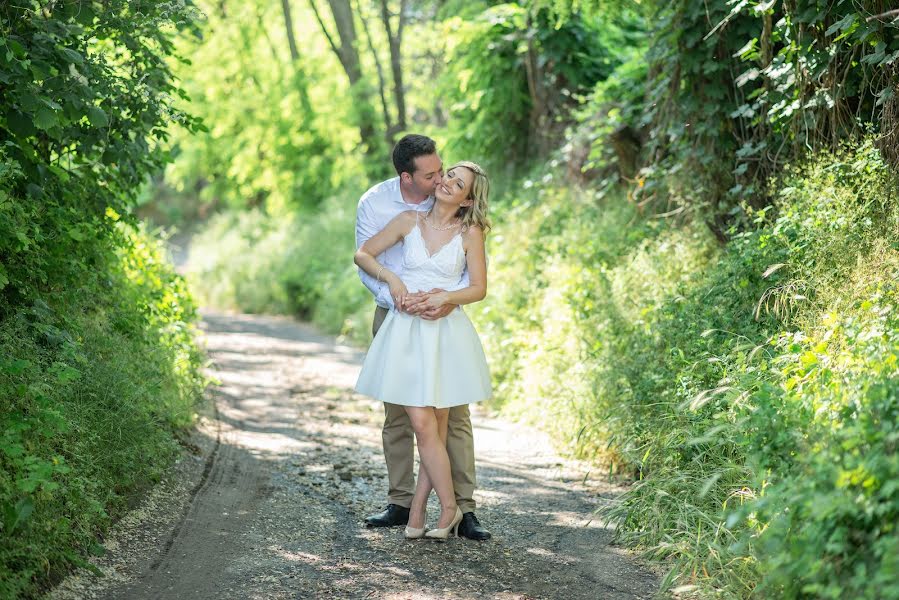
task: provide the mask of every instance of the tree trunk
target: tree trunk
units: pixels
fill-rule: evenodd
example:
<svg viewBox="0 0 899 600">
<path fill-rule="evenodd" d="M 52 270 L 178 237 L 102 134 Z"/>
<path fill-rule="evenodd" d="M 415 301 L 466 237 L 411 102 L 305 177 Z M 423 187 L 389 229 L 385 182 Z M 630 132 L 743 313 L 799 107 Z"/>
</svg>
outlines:
<svg viewBox="0 0 899 600">
<path fill-rule="evenodd" d="M 356 122 L 360 132 L 361 140 L 366 155 L 375 156 L 380 154 L 380 144 L 376 135 L 375 114 L 371 100 L 371 94 L 364 79 L 357 47 L 357 35 L 350 0 L 327 0 L 335 23 L 340 43 L 339 47 L 329 32 L 317 8 L 314 0 L 309 0 L 318 22 L 332 49 L 338 58 L 348 78 Z"/>
<path fill-rule="evenodd" d="M 392 131 L 394 129 L 386 96 L 386 86 L 383 68 L 381 62 L 374 44 L 372 36 L 367 24 L 367 18 L 362 12 L 360 3 L 356 3 L 360 19 L 366 38 L 368 47 L 373 59 L 376 69 L 378 84 L 379 97 L 381 104 L 386 131 L 386 141 L 391 147 L 393 144 Z"/>
<path fill-rule="evenodd" d="M 296 43 L 290 5 L 290 0 L 283 0 L 281 1 L 291 59 L 291 64 L 293 68 L 294 86 L 299 95 L 304 117 L 302 117 L 310 122 L 314 116 L 314 112 L 308 92 L 308 79 L 300 61 L 300 55 Z"/>
<path fill-rule="evenodd" d="M 399 20 L 396 33 L 393 34 L 387 0 L 381 0 L 381 16 L 388 38 L 391 61 L 391 67 L 394 84 L 394 95 L 397 111 L 397 129 L 401 131 L 407 127 L 406 110 L 401 59 L 401 48 L 402 36 L 407 16 L 406 12 L 407 0 L 401 0 L 400 5 Z"/>
<path fill-rule="evenodd" d="M 545 123 L 548 112 L 548 94 L 544 84 L 545 78 L 545 70 L 540 66 L 539 57 L 539 52 L 534 42 L 533 36 L 528 36 L 527 51 L 525 63 L 525 67 L 531 104 L 529 123 L 527 155 L 532 158 L 545 154 L 547 138 Z M 533 25 L 529 18 L 528 25 L 529 30 Z"/>
</svg>

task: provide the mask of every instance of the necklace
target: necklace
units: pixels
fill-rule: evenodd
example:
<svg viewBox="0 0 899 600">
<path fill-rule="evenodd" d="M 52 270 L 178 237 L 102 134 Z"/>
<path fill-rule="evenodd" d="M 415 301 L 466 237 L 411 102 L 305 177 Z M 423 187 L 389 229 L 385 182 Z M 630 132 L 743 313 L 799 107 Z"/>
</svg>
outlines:
<svg viewBox="0 0 899 600">
<path fill-rule="evenodd" d="M 433 224 L 430 220 L 431 212 L 429 211 L 424 219 L 427 224 L 433 229 L 439 231 L 445 231 L 457 227 L 459 224 L 459 222 L 456 222 L 450 225 L 444 226 L 437 226 Z"/>
</svg>

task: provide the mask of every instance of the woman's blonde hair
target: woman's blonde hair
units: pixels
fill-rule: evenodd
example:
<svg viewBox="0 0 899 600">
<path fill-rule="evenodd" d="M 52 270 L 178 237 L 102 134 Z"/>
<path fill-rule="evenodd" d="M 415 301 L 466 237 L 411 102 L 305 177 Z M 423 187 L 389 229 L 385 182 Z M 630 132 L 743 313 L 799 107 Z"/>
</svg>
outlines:
<svg viewBox="0 0 899 600">
<path fill-rule="evenodd" d="M 460 207 L 455 216 L 461 220 L 463 231 L 474 225 L 480 227 L 485 234 L 490 230 L 491 226 L 488 216 L 488 199 L 490 187 L 490 183 L 485 170 L 475 163 L 470 161 L 458 161 L 448 171 L 460 167 L 468 169 L 475 175 L 469 193 L 469 197 L 472 201 L 472 205 Z"/>
</svg>

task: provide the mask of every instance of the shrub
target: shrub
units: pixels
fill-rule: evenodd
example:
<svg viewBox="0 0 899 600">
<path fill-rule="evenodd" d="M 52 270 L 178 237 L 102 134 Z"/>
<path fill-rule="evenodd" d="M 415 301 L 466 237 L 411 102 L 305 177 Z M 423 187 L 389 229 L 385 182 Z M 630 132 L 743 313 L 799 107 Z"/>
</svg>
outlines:
<svg viewBox="0 0 899 600">
<path fill-rule="evenodd" d="M 116 227 L 117 245 L 109 244 L 98 269 L 105 275 L 98 281 L 48 294 L 0 322 L 0 531 L 0 597 L 31 597 L 42 587 L 62 576 L 73 565 L 85 565 L 84 554 L 103 552 L 95 539 L 124 510 L 135 493 L 158 481 L 179 450 L 175 437 L 194 420 L 194 405 L 206 384 L 200 370 L 203 358 L 194 342 L 195 306 L 182 278 L 174 273 L 159 242 L 144 231 L 121 225 Z"/>
</svg>

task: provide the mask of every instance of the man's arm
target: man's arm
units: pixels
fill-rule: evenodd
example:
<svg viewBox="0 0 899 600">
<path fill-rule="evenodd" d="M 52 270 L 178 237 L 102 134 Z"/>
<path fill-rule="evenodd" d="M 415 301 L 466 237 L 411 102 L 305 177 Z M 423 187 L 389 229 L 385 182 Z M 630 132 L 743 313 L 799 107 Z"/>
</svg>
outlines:
<svg viewBox="0 0 899 600">
<path fill-rule="evenodd" d="M 379 231 L 370 203 L 364 197 L 358 205 L 357 210 L 355 233 L 356 251 Z M 375 298 L 376 304 L 388 308 L 393 308 L 394 304 L 388 287 L 384 282 L 380 282 L 359 267 L 358 272 L 362 282 Z"/>
</svg>

